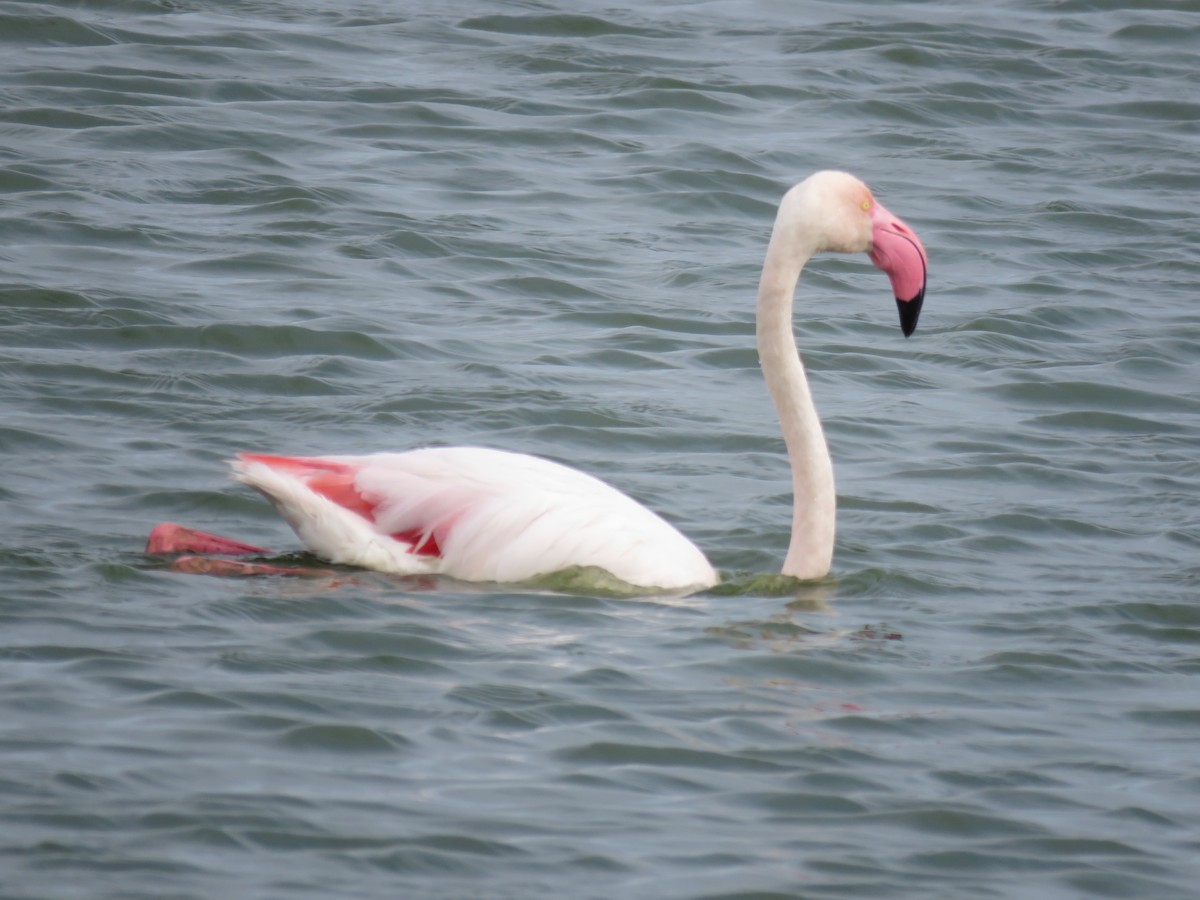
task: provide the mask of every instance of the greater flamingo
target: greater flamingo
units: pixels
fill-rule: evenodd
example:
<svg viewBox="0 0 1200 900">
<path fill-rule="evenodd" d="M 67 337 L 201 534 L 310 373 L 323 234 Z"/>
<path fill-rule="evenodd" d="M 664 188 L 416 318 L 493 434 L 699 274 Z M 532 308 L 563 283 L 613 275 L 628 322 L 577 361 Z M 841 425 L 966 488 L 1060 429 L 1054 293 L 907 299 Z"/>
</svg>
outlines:
<svg viewBox="0 0 1200 900">
<path fill-rule="evenodd" d="M 469 581 L 520 582 L 573 567 L 595 567 L 636 588 L 676 591 L 703 589 L 717 584 L 720 577 L 701 551 L 670 524 L 637 502 L 594 477 L 542 458 L 491 449 L 459 447 L 357 456 L 294 457 L 245 453 L 232 462 L 234 478 L 264 493 L 312 553 L 330 562 L 401 574 L 441 574 Z M 831 459 L 792 331 L 793 294 L 805 263 L 818 252 L 863 252 L 890 277 L 905 337 L 914 331 L 925 293 L 927 257 L 917 235 L 876 200 L 863 182 L 845 172 L 823 171 L 789 189 L 779 206 L 760 278 L 757 307 L 757 343 L 763 375 L 779 415 L 792 472 L 793 508 L 791 539 L 781 572 L 800 579 L 817 579 L 829 573 L 833 553 L 836 503 Z M 260 548 L 164 522 L 151 533 L 148 553 L 265 554 Z M 287 571 L 270 565 L 223 561 L 190 569 L 225 574 Z"/>
</svg>

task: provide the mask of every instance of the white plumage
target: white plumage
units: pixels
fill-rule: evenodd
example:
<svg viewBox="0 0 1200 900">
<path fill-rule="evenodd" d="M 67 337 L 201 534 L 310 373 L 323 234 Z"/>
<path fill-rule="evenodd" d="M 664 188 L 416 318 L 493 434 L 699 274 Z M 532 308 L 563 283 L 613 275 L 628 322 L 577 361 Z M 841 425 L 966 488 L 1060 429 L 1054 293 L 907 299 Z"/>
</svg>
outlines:
<svg viewBox="0 0 1200 900">
<path fill-rule="evenodd" d="M 244 455 L 233 463 L 235 478 L 263 492 L 312 553 L 332 562 L 402 574 L 442 574 L 470 581 L 519 582 L 568 568 L 594 566 L 631 585 L 668 590 L 708 587 L 718 582 L 718 575 L 698 548 L 662 518 L 599 479 L 545 459 L 491 449 L 458 446 L 369 455 L 304 458 Z"/>
</svg>

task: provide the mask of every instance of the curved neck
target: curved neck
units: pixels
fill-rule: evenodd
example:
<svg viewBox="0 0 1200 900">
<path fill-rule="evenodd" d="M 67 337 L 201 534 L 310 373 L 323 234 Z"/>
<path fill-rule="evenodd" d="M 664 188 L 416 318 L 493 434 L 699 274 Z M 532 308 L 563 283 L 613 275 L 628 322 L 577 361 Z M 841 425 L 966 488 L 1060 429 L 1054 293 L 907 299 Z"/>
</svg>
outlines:
<svg viewBox="0 0 1200 900">
<path fill-rule="evenodd" d="M 760 281 L 757 309 L 757 345 L 764 378 L 778 413 L 792 471 L 793 489 L 792 537 L 781 573 L 808 580 L 825 576 L 831 567 L 835 529 L 836 499 L 831 459 L 793 334 L 792 319 L 793 296 L 803 267 L 816 249 L 811 246 L 796 246 L 795 234 L 784 235 L 778 224 L 770 242 Z"/>
</svg>

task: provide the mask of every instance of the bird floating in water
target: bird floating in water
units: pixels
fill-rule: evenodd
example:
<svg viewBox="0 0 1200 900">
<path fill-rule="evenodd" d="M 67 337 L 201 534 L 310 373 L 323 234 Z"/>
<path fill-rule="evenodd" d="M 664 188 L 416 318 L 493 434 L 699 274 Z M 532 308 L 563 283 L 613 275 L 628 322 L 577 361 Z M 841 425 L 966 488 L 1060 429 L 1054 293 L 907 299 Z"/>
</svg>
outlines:
<svg viewBox="0 0 1200 900">
<path fill-rule="evenodd" d="M 698 590 L 718 584 L 719 575 L 701 551 L 663 518 L 598 478 L 536 456 L 475 447 L 451 447 L 365 455 L 295 456 L 242 453 L 232 462 L 233 477 L 265 494 L 311 553 L 328 562 L 405 575 L 443 575 L 467 581 L 517 583 L 575 567 L 599 569 L 633 588 L 671 592 Z M 778 413 L 792 471 L 793 499 L 792 534 L 781 573 L 800 579 L 821 579 L 830 569 L 834 545 L 836 503 L 832 463 L 792 330 L 793 295 L 804 265 L 821 252 L 865 253 L 890 278 L 904 336 L 914 332 L 925 293 L 927 257 L 920 240 L 903 221 L 888 211 L 859 179 L 844 172 L 822 171 L 794 186 L 781 199 L 759 282 L 756 335 L 761 368 Z M 151 554 L 266 555 L 265 549 L 164 522 L 153 530 L 146 550 Z M 282 574 L 290 570 L 269 564 L 193 558 L 182 570 L 223 574 Z"/>
</svg>

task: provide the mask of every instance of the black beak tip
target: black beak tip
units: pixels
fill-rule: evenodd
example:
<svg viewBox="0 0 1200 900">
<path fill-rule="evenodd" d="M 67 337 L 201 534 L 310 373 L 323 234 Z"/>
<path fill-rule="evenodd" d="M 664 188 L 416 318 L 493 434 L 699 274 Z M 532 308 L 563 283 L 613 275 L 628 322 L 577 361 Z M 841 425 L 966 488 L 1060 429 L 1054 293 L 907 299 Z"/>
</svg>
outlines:
<svg viewBox="0 0 1200 900">
<path fill-rule="evenodd" d="M 915 331 L 924 298 L 924 288 L 913 298 L 906 301 L 897 297 L 896 301 L 899 312 L 900 322 L 903 335 L 907 338 Z"/>
</svg>

